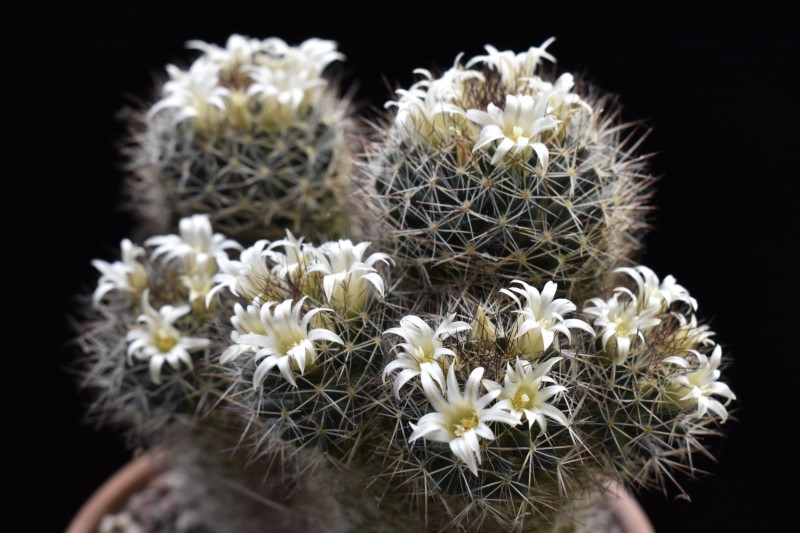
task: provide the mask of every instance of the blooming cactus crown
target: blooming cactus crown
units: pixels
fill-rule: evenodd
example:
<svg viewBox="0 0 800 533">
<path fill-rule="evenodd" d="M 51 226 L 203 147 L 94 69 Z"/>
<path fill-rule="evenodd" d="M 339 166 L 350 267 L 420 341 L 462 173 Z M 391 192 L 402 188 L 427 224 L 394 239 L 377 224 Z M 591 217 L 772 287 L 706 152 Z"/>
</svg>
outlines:
<svg viewBox="0 0 800 533">
<path fill-rule="evenodd" d="M 361 498 L 342 498 L 353 484 L 370 494 L 368 505 L 434 529 L 537 530 L 576 510 L 575 502 L 612 479 L 632 485 L 660 485 L 677 469 L 693 475 L 691 454 L 704 450 L 701 440 L 729 419 L 734 393 L 724 382 L 725 357 L 687 288 L 635 262 L 652 180 L 613 109 L 570 74 L 550 75 L 541 67 L 554 63 L 553 38 L 518 53 L 486 45 L 485 54 L 459 58 L 441 74 L 419 68 L 419 81 L 397 92 L 376 135 L 360 141 L 364 159 L 355 166 L 344 134 L 323 74 L 330 64 L 343 58 L 333 42 L 312 38 L 294 47 L 277 38 L 258 40 L 234 34 L 223 47 L 194 40 L 188 45 L 201 53 L 186 70 L 168 66 L 169 79 L 146 115 L 148 153 L 160 154 L 149 170 L 148 209 L 173 225 L 138 245 L 124 238 L 118 261 L 93 261 L 100 274 L 86 325 L 87 381 L 100 391 L 93 411 L 130 426 L 141 442 L 171 443 L 175 428 L 200 427 L 228 435 L 241 429 L 236 444 L 264 484 L 241 491 L 272 502 L 258 491 L 287 486 L 300 490 L 319 471 L 345 488 L 330 493 L 335 503 L 312 511 L 354 521 Z M 170 211 L 162 212 L 165 189 L 172 194 Z M 287 496 L 275 509 L 297 504 Z M 350 521 L 336 530 L 358 529 Z"/>
</svg>

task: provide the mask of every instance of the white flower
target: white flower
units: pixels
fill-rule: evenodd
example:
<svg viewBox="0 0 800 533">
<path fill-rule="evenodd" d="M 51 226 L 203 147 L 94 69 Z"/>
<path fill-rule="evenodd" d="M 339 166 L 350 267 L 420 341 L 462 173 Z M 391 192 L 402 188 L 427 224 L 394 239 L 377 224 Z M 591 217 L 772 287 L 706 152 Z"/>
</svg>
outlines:
<svg viewBox="0 0 800 533">
<path fill-rule="evenodd" d="M 462 321 L 455 321 L 454 314 L 443 320 L 435 330 L 417 316 L 409 315 L 402 318 L 400 322 L 400 327 L 387 329 L 383 334 L 393 334 L 401 336 L 406 342 L 399 345 L 400 350 L 396 359 L 387 365 L 383 372 L 384 376 L 398 369 L 402 371 L 396 376 L 393 387 L 395 396 L 399 398 L 399 391 L 402 386 L 411 379 L 420 375 L 428 375 L 444 390 L 445 384 L 443 369 L 445 370 L 452 364 L 447 356 L 455 358 L 456 354 L 453 350 L 444 347 L 442 341 L 458 332 L 471 329 L 470 324 Z"/>
<path fill-rule="evenodd" d="M 548 103 L 547 112 L 562 121 L 568 120 L 571 114 L 577 111 L 592 112 L 591 106 L 577 95 L 570 92 L 574 85 L 574 78 L 572 74 L 568 73 L 564 73 L 558 78 L 554 84 L 547 83 L 537 77 L 532 78 L 528 80 L 528 88 L 532 90 L 534 98 L 547 98 Z"/>
<path fill-rule="evenodd" d="M 435 93 L 418 88 L 413 88 L 408 90 L 398 89 L 396 92 L 400 98 L 396 101 L 387 102 L 386 107 L 396 106 L 397 110 L 395 121 L 396 126 L 405 138 L 418 142 L 426 142 L 434 145 L 450 139 L 454 130 L 460 123 L 457 118 L 465 116 L 464 110 L 448 99 L 435 96 Z"/>
<path fill-rule="evenodd" d="M 257 55 L 253 65 L 247 71 L 254 82 L 247 88 L 247 97 L 259 103 L 261 120 L 267 127 L 282 127 L 292 122 L 296 116 L 317 103 L 320 94 L 320 89 L 326 85 L 325 79 L 321 77 L 323 70 L 333 61 L 343 59 L 343 55 L 336 51 L 336 42 L 318 39 L 309 39 L 297 47 L 288 46 L 283 40 L 272 38 L 264 41 L 261 54 Z"/>
<path fill-rule="evenodd" d="M 217 66 L 224 71 L 229 74 L 243 65 L 248 64 L 252 62 L 256 54 L 262 51 L 264 46 L 261 40 L 247 37 L 239 34 L 232 34 L 228 39 L 224 48 L 214 44 L 205 42 L 198 40 L 191 40 L 186 43 L 187 48 L 202 51 L 205 57 L 203 59 Z"/>
<path fill-rule="evenodd" d="M 273 274 L 279 278 L 286 281 L 296 283 L 300 283 L 302 279 L 308 272 L 309 265 L 313 264 L 316 254 L 316 249 L 312 244 L 303 242 L 303 237 L 298 239 L 288 230 L 286 230 L 287 237 L 273 243 L 270 247 L 271 252 L 270 256 L 275 265 L 272 270 Z M 278 247 L 283 247 L 283 253 L 273 250 Z"/>
<path fill-rule="evenodd" d="M 305 41 L 298 46 L 290 46 L 283 39 L 272 37 L 262 41 L 259 52 L 255 59 L 255 64 L 277 70 L 295 71 L 298 76 L 307 79 L 318 79 L 327 66 L 334 61 L 342 60 L 346 57 L 337 50 L 337 42 L 316 38 L 311 38 Z"/>
<path fill-rule="evenodd" d="M 193 257 L 186 263 L 186 271 L 180 278 L 181 282 L 189 291 L 189 301 L 193 304 L 202 304 L 209 305 L 211 298 L 209 297 L 217 270 L 217 266 L 216 262 L 213 258 L 206 255 L 201 259 Z"/>
<path fill-rule="evenodd" d="M 698 306 L 697 300 L 689 295 L 689 291 L 679 284 L 673 275 L 669 275 L 664 278 L 659 287 L 659 292 L 668 305 L 676 301 L 682 301 L 690 305 L 692 309 L 696 311 Z"/>
<path fill-rule="evenodd" d="M 539 164 L 546 173 L 549 163 L 549 155 L 547 146 L 539 141 L 541 134 L 554 129 L 560 123 L 556 117 L 547 113 L 548 99 L 544 97 L 536 101 L 530 95 L 507 95 L 505 108 L 501 109 L 490 102 L 487 111 L 472 109 L 467 111 L 467 118 L 483 127 L 473 149 L 475 153 L 500 139 L 500 143 L 495 148 L 491 163 L 497 165 L 508 155 L 521 157 L 527 160 L 531 151 L 536 153 Z"/>
<path fill-rule="evenodd" d="M 231 333 L 231 340 L 235 343 L 224 351 L 221 357 L 221 362 L 226 363 L 234 360 L 245 353 L 254 353 L 258 351 L 257 346 L 239 344 L 240 335 L 251 333 L 259 335 L 265 335 L 267 334 L 261 322 L 260 315 L 260 309 L 255 305 L 249 305 L 245 308 L 239 303 L 234 304 L 234 316 L 230 318 L 234 329 Z"/>
<path fill-rule="evenodd" d="M 554 42 L 555 38 L 551 37 L 538 47 L 530 47 L 526 52 L 516 53 L 510 50 L 501 51 L 490 45 L 485 45 L 486 55 L 480 55 L 473 58 L 465 64 L 468 68 L 476 63 L 482 63 L 496 70 L 501 76 L 502 81 L 509 89 L 514 90 L 520 80 L 534 75 L 538 66 L 543 58 L 555 63 L 555 57 L 546 51 L 547 47 Z"/>
<path fill-rule="evenodd" d="M 481 459 L 479 438 L 492 440 L 496 437 L 487 422 L 498 422 L 514 426 L 519 424 L 520 418 L 496 406 L 487 407 L 502 391 L 496 390 L 480 396 L 480 383 L 485 369 L 479 367 L 471 372 L 462 395 L 454 370 L 454 366 L 450 366 L 447 377 L 446 399 L 431 377 L 424 372 L 421 377 L 423 390 L 435 412 L 424 415 L 416 425 L 411 424 L 413 431 L 408 442 L 421 438 L 436 442 L 447 442 L 455 456 L 466 464 L 469 470 L 476 476 Z"/>
<path fill-rule="evenodd" d="M 686 358 L 675 356 L 665 358 L 663 362 L 675 364 L 686 370 L 674 376 L 671 381 L 674 393 L 678 396 L 677 401 L 692 406 L 697 405 L 696 417 L 703 417 L 709 410 L 718 416 L 724 424 L 729 414 L 724 406 L 737 398 L 727 384 L 718 381 L 720 374 L 719 367 L 721 360 L 721 348 L 718 344 L 713 351 L 710 359 L 700 352 L 693 351 L 692 355 L 696 360 L 696 365 L 691 365 Z M 724 405 L 712 397 L 714 395 L 725 397 L 727 401 Z"/>
<path fill-rule="evenodd" d="M 143 312 L 137 320 L 141 327 L 129 331 L 127 335 L 128 346 L 127 353 L 129 364 L 133 364 L 131 359 L 148 360 L 152 381 L 157 384 L 161 384 L 161 369 L 166 361 L 173 369 L 178 370 L 181 361 L 191 370 L 193 366 L 189 353 L 198 350 L 207 348 L 211 343 L 208 339 L 183 336 L 179 330 L 173 325 L 176 320 L 190 312 L 190 307 L 186 305 L 175 307 L 168 305 L 162 307 L 157 311 L 149 304 L 149 289 L 142 292 L 141 305 Z"/>
<path fill-rule="evenodd" d="M 219 233 L 214 233 L 208 216 L 204 214 L 198 214 L 182 218 L 179 223 L 179 235 L 167 235 L 151 237 L 144 244 L 156 247 L 152 254 L 153 259 L 157 259 L 162 256 L 168 261 L 193 255 L 196 260 L 201 262 L 214 257 L 219 252 L 229 249 L 241 249 L 241 245 Z"/>
<path fill-rule="evenodd" d="M 254 374 L 253 381 L 254 388 L 260 387 L 269 371 L 276 366 L 287 381 L 296 387 L 295 374 L 303 375 L 306 369 L 315 366 L 319 356 L 315 342 L 322 341 L 344 344 L 343 340 L 335 333 L 327 329 L 319 328 L 308 330 L 309 324 L 315 315 L 330 309 L 319 308 L 313 309 L 301 316 L 305 296 L 292 307 L 292 300 L 288 299 L 280 303 L 268 302 L 261 307 L 259 317 L 261 327 L 255 328 L 250 317 L 243 316 L 239 325 L 243 328 L 235 342 L 247 349 L 226 350 L 222 363 L 227 363 L 249 351 L 255 351 L 254 360 L 261 360 Z M 244 328 L 254 328 L 244 333 Z"/>
<path fill-rule="evenodd" d="M 315 253 L 317 262 L 309 268 L 308 272 L 321 272 L 323 276 L 323 288 L 328 302 L 336 309 L 358 312 L 365 309 L 370 293 L 376 290 L 382 298 L 384 294 L 384 281 L 373 266 L 380 261 L 390 265 L 391 259 L 386 253 L 374 253 L 364 259 L 364 254 L 370 243 L 365 241 L 355 245 L 348 239 L 323 243 Z"/>
<path fill-rule="evenodd" d="M 622 287 L 615 289 L 614 294 L 610 300 L 606 301 L 599 298 L 593 298 L 588 302 L 594 306 L 583 309 L 585 314 L 596 318 L 593 323 L 595 327 L 602 330 L 602 341 L 603 349 L 607 351 L 611 340 L 615 350 L 615 362 L 620 365 L 628 358 L 632 345 L 637 339 L 644 341 L 644 332 L 658 325 L 661 321 L 657 316 L 659 309 L 651 308 L 641 309 L 636 296 L 628 290 Z"/>
<path fill-rule="evenodd" d="M 504 337 L 503 333 L 487 316 L 483 307 L 479 306 L 475 316 L 470 325 L 471 327 L 469 337 L 480 342 L 496 342 L 499 338 Z"/>
<path fill-rule="evenodd" d="M 451 101 L 460 104 L 464 102 L 468 95 L 471 83 L 484 81 L 484 76 L 479 72 L 474 70 L 464 69 L 460 64 L 462 55 L 460 53 L 455 61 L 453 66 L 442 74 L 439 78 L 435 78 L 428 69 L 415 69 L 413 73 L 423 75 L 423 79 L 414 84 L 411 88 L 425 88 L 428 94 L 435 99 L 445 101 Z"/>
<path fill-rule="evenodd" d="M 345 59 L 345 56 L 337 50 L 337 43 L 330 40 L 315 38 L 310 38 L 299 45 L 296 49 L 302 56 L 302 61 L 304 65 L 304 70 L 308 76 L 320 77 L 322 73 L 329 64 L 335 61 L 341 61 Z"/>
<path fill-rule="evenodd" d="M 285 126 L 293 121 L 297 115 L 316 103 L 326 82 L 320 75 L 328 64 L 343 57 L 336 49 L 336 43 L 319 39 L 309 39 L 296 48 L 277 38 L 260 40 L 232 34 L 224 47 L 199 41 L 189 41 L 187 46 L 204 52 L 185 72 L 170 64 L 167 68 L 171 80 L 165 84 L 162 99 L 151 108 L 149 115 L 153 116 L 165 109 L 176 108 L 175 118 L 176 123 L 191 117 L 197 130 L 203 133 L 212 132 L 226 120 L 233 128 L 250 130 L 256 113 L 263 126 L 269 128 Z"/>
<path fill-rule="evenodd" d="M 427 69 L 417 69 L 413 72 L 424 77 L 413 85 L 408 90 L 402 89 L 397 90 L 398 100 L 386 102 L 385 107 L 396 107 L 395 125 L 405 138 L 418 142 L 424 142 L 435 145 L 452 138 L 457 131 L 470 125 L 464 120 L 465 112 L 463 107 L 470 82 L 483 80 L 483 76 L 479 72 L 463 69 L 460 64 L 460 55 L 455 61 L 454 66 L 436 78 Z"/>
<path fill-rule="evenodd" d="M 684 315 L 677 313 L 672 314 L 679 322 L 679 326 L 674 331 L 670 339 L 668 347 L 679 352 L 696 349 L 702 346 L 713 346 L 716 342 L 711 338 L 715 333 L 711 331 L 708 325 L 698 325 L 696 316 L 692 314 L 688 319 Z"/>
<path fill-rule="evenodd" d="M 219 271 L 213 278 L 216 284 L 207 296 L 208 302 L 218 292 L 226 288 L 233 294 L 237 296 L 244 296 L 251 299 L 258 295 L 261 291 L 262 284 L 270 278 L 270 270 L 264 256 L 264 248 L 270 244 L 268 240 L 260 240 L 250 247 L 243 250 L 240 254 L 239 260 L 229 259 L 226 253 L 219 253 L 216 258 Z"/>
<path fill-rule="evenodd" d="M 577 309 L 574 303 L 566 299 L 554 299 L 557 289 L 557 284 L 551 281 L 547 282 L 541 293 L 535 288 L 520 280 L 511 281 L 522 286 L 509 289 L 501 289 L 501 292 L 513 298 L 519 307 L 517 319 L 511 333 L 516 351 L 528 359 L 538 356 L 550 347 L 554 342 L 557 334 L 564 334 L 571 342 L 571 335 L 569 329 L 581 329 L 593 335 L 594 331 L 590 325 L 580 319 L 564 319 L 565 315 L 573 312 Z M 524 304 L 516 295 L 524 297 Z"/>
<path fill-rule="evenodd" d="M 669 275 L 661 282 L 656 274 L 649 268 L 641 265 L 633 268 L 623 267 L 615 270 L 626 274 L 636 282 L 638 290 L 638 299 L 640 310 L 651 308 L 663 311 L 667 309 L 673 302 L 682 301 L 691 306 L 693 310 L 697 310 L 697 302 L 683 286 L 679 285 L 674 277 Z"/>
<path fill-rule="evenodd" d="M 93 294 L 93 301 L 96 305 L 110 290 L 116 290 L 133 293 L 134 297 L 147 286 L 148 278 L 144 266 L 136 259 L 144 254 L 144 249 L 135 245 L 128 239 L 122 239 L 121 244 L 121 260 L 111 263 L 101 260 L 94 260 L 90 263 L 101 273 L 98 285 Z"/>
<path fill-rule="evenodd" d="M 305 79 L 305 76 L 298 76 L 296 72 L 285 70 L 276 70 L 265 68 L 254 68 L 249 71 L 254 83 L 249 86 L 246 94 L 249 100 L 256 100 L 262 108 L 260 115 L 264 123 L 269 126 L 280 127 L 290 124 L 300 112 L 304 104 L 311 105 L 315 89 L 325 86 L 325 80 L 320 78 Z"/>
<path fill-rule="evenodd" d="M 184 71 L 173 65 L 168 65 L 166 69 L 171 79 L 163 86 L 163 98 L 151 107 L 147 116 L 152 117 L 166 109 L 176 109 L 173 121 L 177 123 L 190 118 L 203 128 L 213 125 L 223 116 L 226 108 L 226 98 L 230 91 L 219 84 L 220 66 L 214 63 L 200 58 L 191 65 L 188 71 Z"/>
<path fill-rule="evenodd" d="M 216 293 L 225 288 L 229 289 L 234 295 L 251 299 L 255 298 L 262 294 L 272 275 L 267 259 L 273 256 L 269 248 L 270 242 L 266 240 L 260 240 L 250 247 L 242 251 L 238 261 L 229 259 L 225 252 L 217 252 L 216 259 L 219 269 L 213 280 L 217 284 L 209 292 L 206 298 L 207 306 Z"/>
<path fill-rule="evenodd" d="M 546 375 L 562 357 L 556 357 L 540 363 L 535 368 L 527 361 L 517 359 L 516 366 L 508 365 L 506 371 L 503 382 L 503 386 L 491 380 L 483 380 L 484 387 L 489 391 L 500 391 L 496 407 L 507 410 L 516 416 L 524 415 L 531 429 L 536 422 L 544 433 L 547 428 L 546 416 L 565 426 L 568 425 L 567 417 L 556 407 L 547 402 L 561 393 L 567 391 L 566 387 L 559 385 L 552 385 L 542 388 L 545 383 L 555 383 L 554 379 Z"/>
</svg>

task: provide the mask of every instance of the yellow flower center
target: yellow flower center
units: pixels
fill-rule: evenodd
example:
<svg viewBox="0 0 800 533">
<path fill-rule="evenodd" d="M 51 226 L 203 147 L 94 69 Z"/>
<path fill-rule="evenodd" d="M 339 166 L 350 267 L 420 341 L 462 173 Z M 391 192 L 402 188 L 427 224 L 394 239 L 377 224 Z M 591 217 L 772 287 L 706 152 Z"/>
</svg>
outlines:
<svg viewBox="0 0 800 533">
<path fill-rule="evenodd" d="M 523 135 L 524 131 L 523 127 L 518 126 L 514 126 L 512 130 L 511 139 L 515 141 L 518 140 L 519 137 Z"/>
<path fill-rule="evenodd" d="M 288 354 L 290 350 L 291 350 L 299 346 L 301 342 L 301 340 L 297 340 L 293 341 L 289 341 L 285 346 L 283 350 L 285 354 Z"/>
<path fill-rule="evenodd" d="M 529 405 L 531 400 L 529 396 L 523 390 L 519 390 L 514 397 L 512 401 L 512 405 L 515 410 L 520 410 L 525 408 Z"/>
<path fill-rule="evenodd" d="M 615 329 L 615 330 L 619 336 L 623 336 L 623 337 L 628 335 L 629 331 L 628 327 L 625 324 L 621 322 L 617 322 Z"/>
<path fill-rule="evenodd" d="M 424 348 L 420 346 L 415 348 L 413 355 L 416 360 L 420 363 L 430 363 L 434 362 L 433 357 L 426 352 Z"/>
<path fill-rule="evenodd" d="M 478 426 L 477 413 L 473 412 L 471 416 L 462 418 L 455 426 L 454 432 L 456 436 L 461 437 L 465 434 L 465 432 L 475 428 Z"/>
<path fill-rule="evenodd" d="M 162 353 L 166 353 L 172 350 L 178 341 L 171 333 L 164 329 L 160 329 L 155 333 L 154 343 L 157 349 Z"/>
</svg>

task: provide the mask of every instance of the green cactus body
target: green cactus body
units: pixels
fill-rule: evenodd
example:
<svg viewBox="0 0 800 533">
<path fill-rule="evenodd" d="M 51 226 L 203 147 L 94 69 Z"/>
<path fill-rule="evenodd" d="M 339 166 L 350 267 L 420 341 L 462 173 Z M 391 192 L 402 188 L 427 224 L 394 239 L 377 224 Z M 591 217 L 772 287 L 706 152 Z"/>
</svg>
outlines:
<svg viewBox="0 0 800 533">
<path fill-rule="evenodd" d="M 347 132 L 349 122 L 342 106 L 329 116 L 313 114 L 282 131 L 271 133 L 244 134 L 231 129 L 221 132 L 213 139 L 205 139 L 190 127 L 174 126 L 166 116 L 150 120 L 141 138 L 140 153 L 135 162 L 135 177 L 130 186 L 135 209 L 149 231 L 163 231 L 174 226 L 180 218 L 196 213 L 208 213 L 216 227 L 244 242 L 253 242 L 259 238 L 278 239 L 288 229 L 297 234 L 313 237 L 341 237 L 350 235 L 353 221 L 348 213 L 349 194 L 355 186 L 351 181 Z"/>
<path fill-rule="evenodd" d="M 439 113 L 428 137 L 408 132 L 409 125 L 399 122 L 407 102 L 400 98 L 398 114 L 371 149 L 369 171 L 375 175 L 379 196 L 383 204 L 387 247 L 392 247 L 404 264 L 416 266 L 422 286 L 465 286 L 484 295 L 501 282 L 519 279 L 538 284 L 554 279 L 572 299 L 580 300 L 601 288 L 607 272 L 630 261 L 638 247 L 638 239 L 646 225 L 644 219 L 651 178 L 646 174 L 643 161 L 630 154 L 636 143 L 618 123 L 618 112 L 605 110 L 611 101 L 587 95 L 586 102 L 565 112 L 553 131 L 539 133 L 549 161 L 545 170 L 541 158 L 525 150 L 496 162 L 476 147 L 479 127 L 455 111 L 470 113 L 502 102 L 516 90 L 504 84 L 495 68 L 484 68 L 465 81 L 466 89 L 444 101 L 456 107 L 452 114 Z M 426 98 L 431 98 L 433 86 L 442 79 L 430 83 Z M 465 71 L 458 65 L 452 68 L 463 78 Z M 415 127 L 428 118 L 414 116 Z"/>
<path fill-rule="evenodd" d="M 336 238 L 358 234 L 356 220 L 349 203 L 357 186 L 352 177 L 351 160 L 357 138 L 347 99 L 341 99 L 320 75 L 328 62 L 343 57 L 334 51 L 335 43 L 311 39 L 299 47 L 291 47 L 276 39 L 246 41 L 240 36 L 233 36 L 225 49 L 203 43 L 192 45 L 205 51 L 186 72 L 169 65 L 170 80 L 162 88 L 164 98 L 143 112 L 129 112 L 131 143 L 128 150 L 133 175 L 129 185 L 132 206 L 148 234 L 168 232 L 181 218 L 197 213 L 208 213 L 216 228 L 247 244 L 261 238 L 281 238 L 287 230 L 312 238 Z"/>
<path fill-rule="evenodd" d="M 219 336 L 219 322 L 224 311 L 219 308 L 195 308 L 174 323 L 181 333 L 192 337 L 212 340 L 206 348 L 190 353 L 192 366 L 164 364 L 159 381 L 155 382 L 146 360 L 140 360 L 128 354 L 130 332 L 140 328 L 142 295 L 114 291 L 91 307 L 86 306 L 86 317 L 80 327 L 79 343 L 84 353 L 81 363 L 82 385 L 96 395 L 89 415 L 99 423 L 124 428 L 128 440 L 135 446 L 158 444 L 165 441 L 178 429 L 190 426 L 209 414 L 225 386 L 225 378 L 213 370 L 216 364 L 214 354 L 224 347 Z M 176 269 L 158 264 L 147 259 L 142 264 L 147 274 L 149 303 L 155 310 L 178 302 L 188 304 L 188 291 L 183 288 Z M 161 348 L 167 348 L 175 342 L 166 337 L 161 343 Z M 214 416 L 227 417 L 222 411 L 216 411 Z"/>
<path fill-rule="evenodd" d="M 652 271 L 644 267 L 624 269 L 630 278 L 614 291 L 626 307 L 633 306 L 640 321 L 647 307 L 657 310 L 655 321 L 640 323 L 638 337 L 624 358 L 618 357 L 620 342 L 602 342 L 600 330 L 595 345 L 586 345 L 581 349 L 592 356 L 584 359 L 594 380 L 587 387 L 586 405 L 587 421 L 586 428 L 588 445 L 598 450 L 597 457 L 602 458 L 605 470 L 629 485 L 665 490 L 671 485 L 682 491 L 677 473 L 690 477 L 698 475 L 691 456 L 698 453 L 709 455 L 703 440 L 719 433 L 718 425 L 729 417 L 726 408 L 710 396 L 717 394 L 731 400 L 734 396 L 726 385 L 717 382 L 721 350 L 710 337 L 714 334 L 704 325 L 698 325 L 694 312 L 697 304 L 680 285 L 668 290 L 674 280 L 660 284 Z M 631 327 L 618 319 L 617 332 Z M 613 319 L 617 314 L 612 305 L 608 313 Z M 632 286 L 630 277 L 639 287 Z"/>
<path fill-rule="evenodd" d="M 397 493 L 404 494 L 417 514 L 430 526 L 442 529 L 455 528 L 486 531 L 549 531 L 566 509 L 581 499 L 581 494 L 590 487 L 598 488 L 599 478 L 591 473 L 601 467 L 584 442 L 583 414 L 580 410 L 591 379 L 586 365 L 573 355 L 554 363 L 548 374 L 553 383 L 570 383 L 569 390 L 551 402 L 566 414 L 571 422 L 566 427 L 552 420 L 546 428 L 524 421 L 514 426 L 493 424 L 494 440 L 481 442 L 481 462 L 473 476 L 462 461 L 455 461 L 447 443 L 420 440 L 409 442 L 413 427 L 431 410 L 431 406 L 419 386 L 411 386 L 396 399 L 385 393 L 380 406 L 383 428 L 382 437 L 390 440 L 377 444 L 384 457 L 381 461 L 383 467 L 379 479 Z M 537 366 L 560 354 L 575 353 L 567 342 L 558 342 L 542 352 L 526 353 L 514 337 L 517 314 L 506 296 L 495 294 L 486 297 L 481 303 L 470 297 L 450 298 L 447 309 L 440 309 L 423 319 L 432 322 L 454 311 L 473 326 L 467 335 L 453 336 L 443 343 L 457 355 L 456 373 L 462 383 L 474 368 L 483 368 L 483 379 L 501 383 L 509 365 L 513 367 L 518 364 Z"/>
<path fill-rule="evenodd" d="M 292 385 L 277 373 L 268 376 L 260 387 L 252 388 L 253 365 L 247 365 L 242 370 L 241 388 L 231 393 L 253 418 L 253 437 L 257 450 L 267 451 L 272 447 L 290 444 L 297 449 L 313 449 L 325 454 L 330 460 L 344 464 L 360 460 L 363 449 L 375 430 L 371 408 L 378 383 L 373 377 L 377 372 L 376 367 L 380 359 L 378 355 L 380 347 L 376 340 L 379 336 L 373 322 L 355 318 L 344 319 L 340 316 L 332 318 L 325 327 L 337 332 L 345 343 L 341 345 L 330 344 L 323 347 L 319 362 L 314 368 L 306 369 L 302 377 L 297 378 L 296 385 Z"/>
</svg>

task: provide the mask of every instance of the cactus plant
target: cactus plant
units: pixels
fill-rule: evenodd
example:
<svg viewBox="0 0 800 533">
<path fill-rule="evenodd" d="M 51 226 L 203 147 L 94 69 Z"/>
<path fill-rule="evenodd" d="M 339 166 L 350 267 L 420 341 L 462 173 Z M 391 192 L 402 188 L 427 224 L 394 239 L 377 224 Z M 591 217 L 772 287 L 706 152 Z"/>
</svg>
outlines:
<svg viewBox="0 0 800 533">
<path fill-rule="evenodd" d="M 99 392 L 96 410 L 132 427 L 137 440 L 167 446 L 179 459 L 172 468 L 186 479 L 183 498 L 207 527 L 244 531 L 270 516 L 288 531 L 309 526 L 346 531 L 381 524 L 384 530 L 581 531 L 580 518 L 590 530 L 610 479 L 635 487 L 681 488 L 676 472 L 695 475 L 693 457 L 729 418 L 728 405 L 736 396 L 722 380 L 723 354 L 708 326 L 696 317 L 698 302 L 671 275 L 663 278 L 634 260 L 652 180 L 633 149 L 640 139 L 602 110 L 592 92 L 572 93 L 573 79 L 568 73 L 548 82 L 538 72 L 542 59 L 552 60 L 547 43 L 519 54 L 487 47 L 487 54 L 456 65 L 437 78 L 422 70 L 423 81 L 399 93 L 396 114 L 366 154 L 361 178 L 377 182 L 361 190 L 380 214 L 379 224 L 358 231 L 379 237 L 375 243 L 344 238 L 323 242 L 315 237 L 331 229 L 311 213 L 303 223 L 325 225 L 297 235 L 283 226 L 229 239 L 211 228 L 223 210 L 180 218 L 175 234 L 150 236 L 141 247 L 123 240 L 120 262 L 94 262 L 101 275 L 82 337 L 87 354 L 86 382 Z M 230 89 L 208 84 L 203 115 L 193 106 L 184 123 L 201 136 L 251 123 L 232 114 Z M 227 505 L 228 495 L 213 496 L 216 479 L 263 505 Z M 202 45 L 209 62 L 264 43 L 231 41 L 226 51 Z M 300 495 L 317 489 L 323 477 L 329 489 L 310 513 Z M 179 108 L 170 98 L 152 108 L 152 118 Z M 265 111 L 263 125 L 287 118 L 280 107 Z M 236 78 L 237 67 L 214 71 L 224 80 Z M 218 498 L 215 505 L 197 505 L 198 498 Z M 204 155 L 188 163 L 207 168 Z"/>
<path fill-rule="evenodd" d="M 633 260 L 641 236 L 652 177 L 648 175 L 644 159 L 634 153 L 641 138 L 633 128 L 621 124 L 615 102 L 586 83 L 577 83 L 569 72 L 556 78 L 544 73 L 542 62 L 556 60 L 547 50 L 550 41 L 519 54 L 487 46 L 487 54 L 473 58 L 463 65 L 460 56 L 452 67 L 437 77 L 427 70 L 416 70 L 422 79 L 408 89 L 397 90 L 398 99 L 387 104 L 393 111 L 370 150 L 367 171 L 374 175 L 382 204 L 387 242 L 400 260 L 416 267 L 421 286 L 458 284 L 476 290 L 490 291 L 500 280 L 522 279 L 541 285 L 552 278 L 567 295 L 579 300 L 602 287 L 606 273 Z"/>
<path fill-rule="evenodd" d="M 167 231 L 181 218 L 196 213 L 207 213 L 220 231 L 248 243 L 263 237 L 279 239 L 286 229 L 312 237 L 341 237 L 350 235 L 364 224 L 356 224 L 346 202 L 360 185 L 352 178 L 351 160 L 358 138 L 347 98 L 343 99 L 321 74 L 331 62 L 343 59 L 334 42 L 311 38 L 295 48 L 277 38 L 259 40 L 233 34 L 224 47 L 191 40 L 187 46 L 201 52 L 186 71 L 168 64 L 169 79 L 160 89 L 162 98 L 148 108 L 128 113 L 132 136 L 128 151 L 133 172 L 129 185 L 132 208 L 151 234 Z"/>
</svg>

